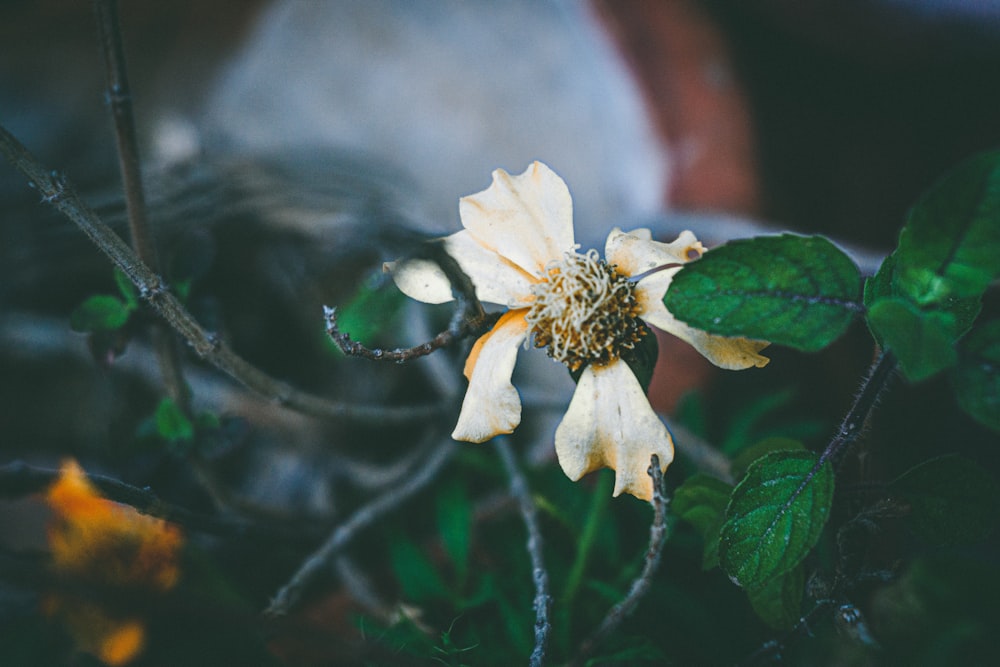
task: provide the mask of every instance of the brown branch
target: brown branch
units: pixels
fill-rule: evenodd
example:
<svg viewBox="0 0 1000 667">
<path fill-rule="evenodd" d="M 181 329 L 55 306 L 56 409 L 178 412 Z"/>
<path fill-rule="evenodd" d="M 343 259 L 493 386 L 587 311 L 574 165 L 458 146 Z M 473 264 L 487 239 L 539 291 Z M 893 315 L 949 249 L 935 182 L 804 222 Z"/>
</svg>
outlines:
<svg viewBox="0 0 1000 667">
<path fill-rule="evenodd" d="M 651 501 L 654 511 L 654 517 L 650 530 L 650 538 L 641 573 L 633 582 L 626 597 L 611 608 L 599 627 L 581 646 L 578 653 L 570 665 L 576 667 L 584 664 L 598 646 L 609 636 L 618 629 L 627 617 L 632 614 L 651 586 L 653 578 L 658 568 L 667 533 L 666 519 L 668 502 L 664 494 L 662 476 L 658 456 L 653 453 L 648 473 L 653 481 L 653 497 Z"/>
<path fill-rule="evenodd" d="M 132 98 L 128 82 L 126 62 L 120 24 L 117 0 L 95 0 L 94 4 L 106 73 L 108 103 L 112 111 L 120 169 L 122 176 L 132 246 L 139 258 L 155 272 L 160 273 L 160 265 L 155 242 L 147 217 L 136 130 L 132 108 Z M 159 364 L 168 393 L 185 412 L 190 412 L 190 390 L 185 381 L 182 370 L 180 350 L 175 339 L 167 334 L 161 321 L 153 325 L 153 340 Z"/>
<path fill-rule="evenodd" d="M 106 256 L 135 284 L 143 298 L 191 345 L 199 356 L 251 389 L 287 407 L 312 416 L 330 419 L 347 419 L 373 423 L 394 423 L 424 420 L 440 412 L 441 406 L 432 405 L 392 408 L 382 406 L 340 403 L 294 389 L 291 385 L 271 377 L 239 356 L 214 334 L 205 330 L 167 288 L 164 280 L 139 259 L 129 246 L 88 207 L 62 175 L 47 171 L 29 151 L 4 128 L 0 125 L 0 151 L 12 165 L 28 178 L 32 186 L 41 194 L 43 202 L 50 204 L 77 225 Z"/>
<path fill-rule="evenodd" d="M 456 298 L 456 308 L 448 328 L 424 343 L 408 348 L 397 348 L 389 350 L 382 348 L 369 348 L 351 338 L 349 333 L 339 331 L 336 319 L 336 308 L 324 307 L 324 315 L 327 325 L 327 333 L 345 355 L 361 357 L 373 361 L 392 361 L 403 363 L 422 357 L 471 335 L 476 335 L 492 326 L 499 319 L 499 314 L 486 315 L 478 298 L 473 283 L 454 258 L 449 255 L 441 242 L 428 242 L 410 259 L 421 258 L 435 262 L 449 280 Z"/>
<path fill-rule="evenodd" d="M 381 518 L 396 509 L 431 482 L 441 470 L 454 452 L 456 443 L 449 438 L 431 452 L 423 467 L 415 471 L 408 480 L 355 511 L 345 522 L 337 527 L 320 547 L 307 558 L 289 580 L 278 592 L 265 611 L 269 615 L 285 615 L 299 602 L 306 588 L 318 575 L 332 566 L 336 557 L 347 547 L 354 538 Z"/>
<path fill-rule="evenodd" d="M 511 494 L 517 500 L 522 518 L 528 533 L 527 548 L 531 560 L 535 593 L 533 604 L 536 616 L 534 626 L 535 644 L 529 659 L 529 666 L 534 667 L 543 666 L 551 626 L 549 615 L 552 600 L 549 591 L 549 579 L 542 555 L 543 544 L 537 516 L 537 509 L 532 499 L 528 485 L 518 466 L 512 450 L 506 438 L 497 437 L 494 442 L 509 477 Z"/>
</svg>

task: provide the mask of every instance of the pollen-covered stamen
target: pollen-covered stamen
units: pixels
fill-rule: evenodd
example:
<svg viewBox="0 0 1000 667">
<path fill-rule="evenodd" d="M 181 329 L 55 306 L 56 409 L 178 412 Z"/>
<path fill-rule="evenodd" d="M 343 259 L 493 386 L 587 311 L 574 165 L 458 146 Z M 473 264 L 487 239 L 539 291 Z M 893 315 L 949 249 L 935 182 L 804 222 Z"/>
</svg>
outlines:
<svg viewBox="0 0 1000 667">
<path fill-rule="evenodd" d="M 591 250 L 585 254 L 570 252 L 548 266 L 548 279 L 532 288 L 535 299 L 525 318 L 535 347 L 546 347 L 549 355 L 575 371 L 584 364 L 605 365 L 621 357 L 624 352 L 632 349 L 647 331 L 638 319 L 639 305 L 634 293 L 634 284 L 599 257 L 596 251 Z"/>
</svg>

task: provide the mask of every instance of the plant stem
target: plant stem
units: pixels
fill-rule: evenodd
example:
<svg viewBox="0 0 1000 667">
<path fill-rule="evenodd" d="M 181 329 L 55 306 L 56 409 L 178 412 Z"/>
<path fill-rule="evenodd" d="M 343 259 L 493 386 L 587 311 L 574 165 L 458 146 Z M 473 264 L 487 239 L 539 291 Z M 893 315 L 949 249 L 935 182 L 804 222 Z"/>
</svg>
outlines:
<svg viewBox="0 0 1000 667">
<path fill-rule="evenodd" d="M 296 389 L 286 383 L 271 377 L 239 356 L 214 334 L 205 330 L 166 287 L 164 279 L 139 259 L 130 247 L 87 206 L 63 176 L 46 170 L 26 148 L 4 128 L 0 125 L 0 152 L 41 194 L 43 202 L 50 204 L 77 225 L 91 240 L 137 287 L 141 296 L 192 346 L 198 355 L 249 388 L 281 404 L 305 414 L 328 419 L 347 419 L 370 423 L 396 423 L 425 420 L 441 413 L 442 404 L 395 408 L 373 405 L 360 405 L 334 402 Z"/>
<path fill-rule="evenodd" d="M 535 589 L 534 608 L 536 616 L 534 625 L 535 639 L 534 648 L 529 658 L 529 667 L 543 667 L 551 626 L 549 615 L 552 600 L 549 591 L 549 578 L 542 555 L 543 544 L 541 532 L 538 524 L 537 509 L 531 497 L 529 488 L 507 439 L 501 436 L 494 439 L 494 443 L 510 479 L 510 489 L 513 496 L 517 500 L 522 518 L 528 533 L 527 548 L 531 561 Z"/>
<path fill-rule="evenodd" d="M 657 571 L 667 535 L 667 507 L 668 501 L 664 494 L 662 475 L 657 454 L 653 454 L 648 472 L 653 482 L 653 497 L 651 501 L 654 511 L 654 517 L 650 529 L 650 538 L 641 573 L 633 582 L 626 597 L 611 608 L 596 631 L 582 644 L 575 658 L 569 663 L 570 667 L 578 667 L 584 664 L 598 646 L 609 636 L 618 629 L 627 617 L 632 614 L 651 586 L 653 577 Z"/>
<path fill-rule="evenodd" d="M 817 468 L 827 461 L 833 460 L 840 455 L 859 437 L 870 414 L 896 367 L 896 359 L 889 351 L 881 351 L 864 380 L 861 389 L 854 402 L 841 424 L 837 432 L 821 455 L 817 464 Z"/>
<path fill-rule="evenodd" d="M 277 593 L 265 613 L 272 616 L 287 614 L 300 599 L 306 587 L 322 572 L 332 566 L 336 557 L 360 532 L 374 524 L 382 517 L 402 505 L 405 501 L 424 488 L 435 478 L 455 451 L 456 442 L 448 438 L 430 454 L 423 467 L 415 471 L 407 481 L 379 496 L 369 504 L 362 506 L 332 532 L 324 543 L 305 560 L 291 578 Z"/>
</svg>

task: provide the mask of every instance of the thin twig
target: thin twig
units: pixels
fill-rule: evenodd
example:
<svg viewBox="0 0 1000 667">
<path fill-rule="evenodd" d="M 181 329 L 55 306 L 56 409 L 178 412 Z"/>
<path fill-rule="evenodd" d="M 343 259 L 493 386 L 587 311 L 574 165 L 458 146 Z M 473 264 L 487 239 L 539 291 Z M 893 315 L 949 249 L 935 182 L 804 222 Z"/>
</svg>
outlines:
<svg viewBox="0 0 1000 667">
<path fill-rule="evenodd" d="M 147 221 L 136 130 L 132 112 L 132 98 L 127 76 L 126 62 L 120 26 L 117 0 L 94 0 L 99 36 L 105 65 L 107 86 L 106 96 L 113 115 L 120 168 L 122 176 L 132 244 L 140 258 L 156 273 L 160 270 L 156 247 Z"/>
<path fill-rule="evenodd" d="M 657 455 L 653 454 L 648 472 L 653 482 L 653 497 L 651 501 L 654 511 L 654 517 L 650 529 L 650 538 L 641 573 L 633 582 L 626 597 L 611 608 L 596 631 L 582 644 L 578 653 L 570 665 L 575 666 L 583 665 L 597 647 L 621 625 L 628 616 L 632 614 L 651 586 L 653 578 L 658 568 L 667 533 L 667 500 L 663 491 L 662 473 Z"/>
<path fill-rule="evenodd" d="M 106 73 L 107 88 L 106 95 L 113 116 L 120 171 L 121 171 L 132 246 L 139 258 L 155 273 L 161 272 L 156 243 L 148 222 L 135 122 L 132 110 L 132 96 L 128 81 L 126 60 L 122 37 L 117 0 L 94 0 L 98 29 Z M 186 412 L 190 411 L 191 394 L 183 375 L 180 350 L 175 338 L 167 334 L 161 321 L 153 325 L 152 338 L 167 391 L 173 400 Z"/>
<path fill-rule="evenodd" d="M 528 662 L 531 667 L 539 667 L 543 666 L 551 626 L 549 615 L 552 600 L 549 591 L 549 579 L 542 555 L 543 543 L 537 516 L 537 509 L 531 497 L 530 490 L 506 438 L 496 437 L 494 442 L 510 480 L 510 489 L 517 502 L 528 533 L 527 548 L 531 560 L 535 593 L 533 604 L 536 616 L 534 625 L 535 643 Z"/>
<path fill-rule="evenodd" d="M 336 319 L 336 309 L 324 306 L 324 314 L 327 324 L 327 332 L 345 355 L 356 356 L 375 361 L 393 361 L 401 363 L 425 356 L 468 336 L 478 334 L 495 323 L 500 314 L 486 315 L 476 293 L 474 284 L 455 259 L 448 254 L 441 242 L 435 241 L 423 244 L 410 259 L 426 259 L 436 263 L 449 281 L 456 299 L 456 307 L 448 329 L 435 335 L 431 340 L 409 348 L 399 348 L 388 350 L 381 348 L 369 348 L 351 339 L 349 333 L 339 331 Z"/>
<path fill-rule="evenodd" d="M 98 489 L 104 497 L 112 501 L 130 506 L 141 513 L 166 520 L 191 530 L 228 538 L 245 538 L 272 542 L 278 540 L 289 542 L 314 544 L 320 537 L 315 528 L 307 525 L 292 526 L 287 523 L 259 524 L 235 518 L 202 514 L 165 502 L 148 487 L 140 488 L 105 475 L 87 474 L 88 478 Z M 58 479 L 61 471 L 28 465 L 20 460 L 0 466 L 0 499 L 15 499 L 42 492 Z"/>
<path fill-rule="evenodd" d="M 270 615 L 287 614 L 300 599 L 306 587 L 322 572 L 330 568 L 336 556 L 360 533 L 385 515 L 393 511 L 432 481 L 454 452 L 456 443 L 448 439 L 431 453 L 422 468 L 418 470 L 404 483 L 357 510 L 342 524 L 337 527 L 320 547 L 307 558 L 289 580 L 278 592 L 265 612 Z"/>
<path fill-rule="evenodd" d="M 824 464 L 835 461 L 855 442 L 862 432 L 870 414 L 896 368 L 896 358 L 889 352 L 882 350 L 864 380 L 860 391 L 837 431 L 819 458 L 816 464 L 796 491 L 796 496 L 805 487 Z M 819 601 L 810 612 L 800 619 L 799 623 L 780 638 L 767 641 L 745 660 L 739 664 L 752 665 L 769 656 L 779 659 L 786 644 L 804 629 L 808 632 L 808 623 L 816 616 L 836 602 L 831 600 Z"/>
<path fill-rule="evenodd" d="M 251 389 L 287 407 L 312 416 L 329 419 L 347 419 L 373 423 L 394 423 L 424 420 L 435 415 L 442 409 L 441 404 L 393 408 L 377 405 L 362 405 L 336 402 L 298 390 L 286 383 L 271 377 L 239 356 L 216 335 L 205 330 L 167 288 L 164 280 L 137 257 L 130 247 L 88 207 L 62 175 L 47 171 L 27 149 L 4 128 L 0 125 L 0 151 L 12 165 L 25 175 L 42 196 L 42 201 L 51 205 L 77 225 L 98 247 L 137 287 L 141 295 L 194 349 L 199 356 Z"/>
</svg>

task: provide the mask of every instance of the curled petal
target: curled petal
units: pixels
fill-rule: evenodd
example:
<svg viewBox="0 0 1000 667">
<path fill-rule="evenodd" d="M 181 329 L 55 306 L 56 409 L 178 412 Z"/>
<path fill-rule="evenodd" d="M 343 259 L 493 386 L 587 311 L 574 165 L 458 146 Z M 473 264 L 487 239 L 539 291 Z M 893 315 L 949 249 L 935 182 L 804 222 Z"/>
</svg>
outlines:
<svg viewBox="0 0 1000 667">
<path fill-rule="evenodd" d="M 615 362 L 603 367 L 589 366 L 583 371 L 566 414 L 556 431 L 555 444 L 559 463 L 568 477 L 575 481 L 588 472 L 604 467 L 616 469 L 615 496 L 625 492 L 644 500 L 652 499 L 652 481 L 647 473 L 652 454 L 657 454 L 663 471 L 673 459 L 673 442 L 668 430 L 653 410 L 638 381 L 625 362 Z"/>
<path fill-rule="evenodd" d="M 651 240 L 649 232 L 646 228 L 623 233 L 619 228 L 614 228 L 606 240 L 605 255 L 608 262 L 617 266 L 620 272 L 628 276 L 635 276 L 666 265 L 686 263 L 701 256 L 706 250 L 691 231 L 684 231 L 672 243 L 664 243 Z"/>
<path fill-rule="evenodd" d="M 475 286 L 477 297 L 482 301 L 513 307 L 521 307 L 531 300 L 531 286 L 536 280 L 514 264 L 492 251 L 488 250 L 478 243 L 466 229 L 444 238 L 446 250 L 456 261 Z M 445 274 L 436 263 L 428 260 L 415 259 L 401 262 L 387 262 L 383 268 L 392 273 L 393 280 L 404 294 L 422 302 L 436 304 L 451 301 L 453 297 L 451 286 Z"/>
<path fill-rule="evenodd" d="M 639 281 L 636 287 L 636 296 L 640 304 L 640 317 L 650 324 L 685 341 L 691 345 L 716 366 L 731 370 L 740 370 L 752 367 L 765 367 L 770 360 L 758 353 L 768 346 L 767 342 L 738 337 L 726 337 L 713 334 L 692 327 L 676 319 L 667 309 L 662 301 L 673 275 L 678 269 L 668 269 L 650 275 Z"/>
<path fill-rule="evenodd" d="M 457 424 L 451 436 L 457 440 L 472 442 L 483 442 L 497 435 L 512 432 L 520 422 L 521 406 L 519 395 L 510 381 L 519 347 L 526 337 L 527 325 L 524 317 L 525 309 L 507 311 L 498 321 L 491 330 L 478 339 L 472 349 L 465 365 L 465 373 L 469 383 Z"/>
<path fill-rule="evenodd" d="M 460 199 L 460 214 L 463 225 L 482 246 L 499 254 L 533 276 L 544 277 L 546 265 L 573 248 L 572 203 L 569 191 L 563 180 L 548 167 L 540 162 L 534 162 L 523 174 L 512 176 L 502 170 L 494 170 L 492 186 L 481 192 Z"/>
<path fill-rule="evenodd" d="M 453 300 L 450 283 L 442 270 L 433 261 L 418 259 L 395 262 L 387 262 L 383 264 L 383 271 L 391 273 L 394 282 L 403 293 L 414 299 L 425 303 L 438 304 Z"/>
</svg>

